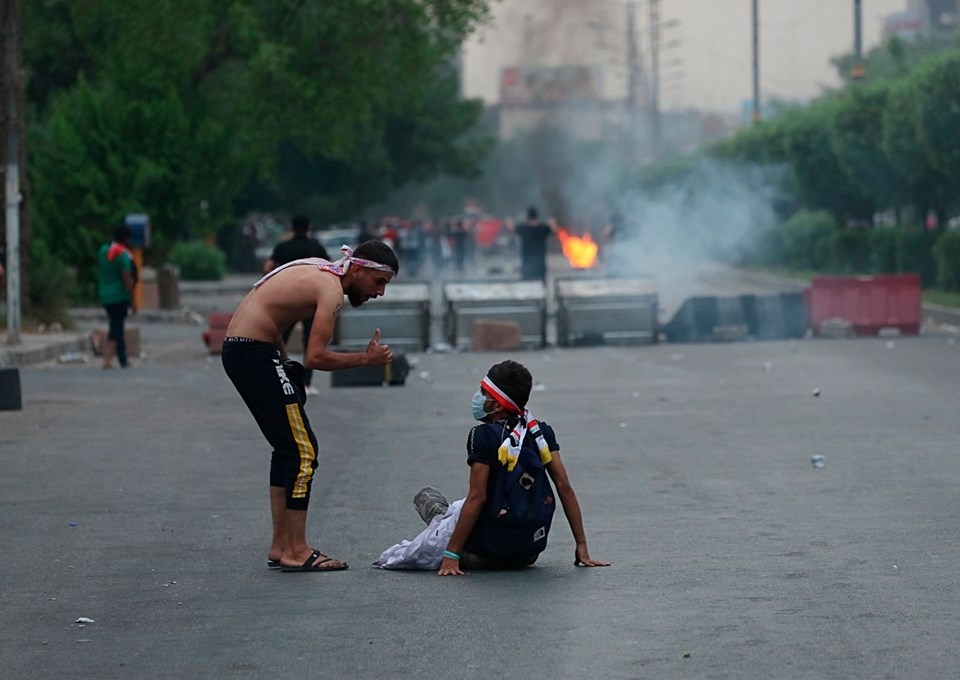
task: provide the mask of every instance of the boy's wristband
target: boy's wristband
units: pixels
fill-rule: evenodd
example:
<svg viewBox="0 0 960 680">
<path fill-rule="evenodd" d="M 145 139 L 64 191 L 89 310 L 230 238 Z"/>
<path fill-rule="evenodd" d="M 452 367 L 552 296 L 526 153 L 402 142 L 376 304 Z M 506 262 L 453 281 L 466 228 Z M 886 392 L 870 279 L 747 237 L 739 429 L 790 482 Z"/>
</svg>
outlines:
<svg viewBox="0 0 960 680">
<path fill-rule="evenodd" d="M 444 557 L 457 561 L 461 559 L 459 554 L 456 553 L 449 550 L 444 550 L 443 553 Z"/>
</svg>

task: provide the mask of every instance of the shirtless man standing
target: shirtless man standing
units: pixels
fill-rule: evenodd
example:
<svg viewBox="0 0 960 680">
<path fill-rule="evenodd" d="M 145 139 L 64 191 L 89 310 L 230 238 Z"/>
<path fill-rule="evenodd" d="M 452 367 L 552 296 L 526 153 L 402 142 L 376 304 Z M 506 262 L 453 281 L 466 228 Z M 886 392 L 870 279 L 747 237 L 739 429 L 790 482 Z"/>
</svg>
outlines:
<svg viewBox="0 0 960 680">
<path fill-rule="evenodd" d="M 342 259 L 332 263 L 318 258 L 297 260 L 275 269 L 261 279 L 239 304 L 228 327 L 221 355 L 224 368 L 273 449 L 270 470 L 270 502 L 273 528 L 267 566 L 285 571 L 329 571 L 346 569 L 348 565 L 311 548 L 306 541 L 306 519 L 313 473 L 317 466 L 317 441 L 304 410 L 305 395 L 296 375 L 304 367 L 289 361 L 281 333 L 300 319 L 316 317 L 303 360 L 307 368 L 329 371 L 361 366 L 380 366 L 390 364 L 393 355 L 388 346 L 379 344 L 380 330 L 376 330 L 365 351 L 338 353 L 327 348 L 345 295 L 354 308 L 382 294 L 400 267 L 393 251 L 381 241 L 367 241 L 352 251 L 344 245 Z"/>
</svg>

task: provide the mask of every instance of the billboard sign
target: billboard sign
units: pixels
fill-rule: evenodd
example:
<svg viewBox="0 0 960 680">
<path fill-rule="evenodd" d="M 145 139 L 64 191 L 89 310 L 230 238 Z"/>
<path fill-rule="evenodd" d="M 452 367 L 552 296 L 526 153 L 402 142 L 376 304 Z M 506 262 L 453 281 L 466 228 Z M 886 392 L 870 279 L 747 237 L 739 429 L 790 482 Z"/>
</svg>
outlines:
<svg viewBox="0 0 960 680">
<path fill-rule="evenodd" d="M 602 101 L 602 72 L 600 66 L 576 65 L 564 66 L 518 66 L 506 67 L 501 70 L 500 87 L 500 99 L 503 104 L 562 104 L 596 102 Z"/>
<path fill-rule="evenodd" d="M 917 13 L 907 12 L 890 13 L 886 18 L 884 32 L 888 36 L 896 36 L 904 40 L 911 40 L 922 34 L 924 26 L 923 17 Z"/>
</svg>

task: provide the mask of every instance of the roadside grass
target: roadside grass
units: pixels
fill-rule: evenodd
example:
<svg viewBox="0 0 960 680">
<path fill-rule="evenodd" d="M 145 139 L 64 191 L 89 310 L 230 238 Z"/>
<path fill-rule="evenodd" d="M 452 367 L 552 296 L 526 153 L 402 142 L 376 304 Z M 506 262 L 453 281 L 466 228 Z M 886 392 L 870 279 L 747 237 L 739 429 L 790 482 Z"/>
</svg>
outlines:
<svg viewBox="0 0 960 680">
<path fill-rule="evenodd" d="M 960 292 L 945 291 L 934 289 L 930 289 L 922 292 L 922 298 L 924 302 L 951 307 L 960 308 Z"/>
</svg>

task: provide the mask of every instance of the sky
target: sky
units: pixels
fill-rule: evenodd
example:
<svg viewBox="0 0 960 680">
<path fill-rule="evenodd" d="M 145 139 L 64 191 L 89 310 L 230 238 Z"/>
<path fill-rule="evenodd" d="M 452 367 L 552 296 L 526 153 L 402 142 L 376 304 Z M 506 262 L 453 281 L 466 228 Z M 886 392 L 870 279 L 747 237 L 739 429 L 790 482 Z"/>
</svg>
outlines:
<svg viewBox="0 0 960 680">
<path fill-rule="evenodd" d="M 625 0 L 503 0 L 493 2 L 494 22 L 470 38 L 464 49 L 464 95 L 497 102 L 500 69 L 527 58 L 537 65 L 584 62 L 603 66 L 603 87 L 606 98 L 620 98 L 625 91 Z M 752 43 L 751 0 L 660 0 L 661 42 L 661 100 L 663 109 L 689 108 L 728 113 L 739 112 L 752 97 Z M 830 57 L 853 51 L 854 0 L 758 0 L 761 99 L 808 100 L 840 82 Z M 883 20 L 888 14 L 905 10 L 907 0 L 862 0 L 863 52 L 880 43 Z M 647 46 L 648 0 L 638 0 L 638 28 L 643 49 Z"/>
</svg>

